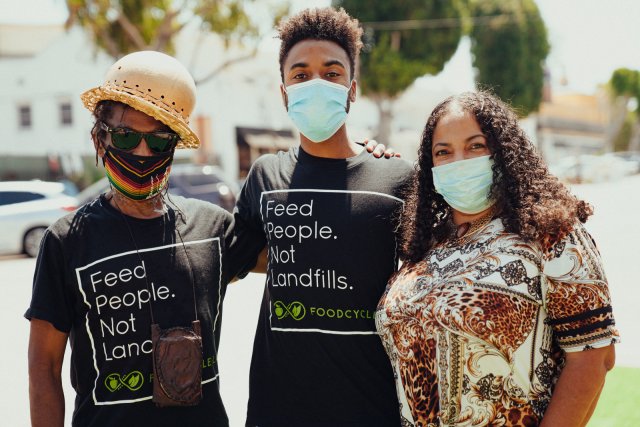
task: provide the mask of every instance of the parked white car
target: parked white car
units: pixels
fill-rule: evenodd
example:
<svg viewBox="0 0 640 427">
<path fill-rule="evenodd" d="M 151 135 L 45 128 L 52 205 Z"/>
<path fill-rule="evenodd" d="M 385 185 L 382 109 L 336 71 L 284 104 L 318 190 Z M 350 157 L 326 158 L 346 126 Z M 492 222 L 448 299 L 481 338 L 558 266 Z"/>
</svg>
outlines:
<svg viewBox="0 0 640 427">
<path fill-rule="evenodd" d="M 37 256 L 41 240 L 46 228 L 62 216 L 78 208 L 77 198 L 69 195 L 64 183 L 40 181 L 34 181 L 12 181 L 0 182 L 0 253 L 25 253 L 31 257 Z"/>
<path fill-rule="evenodd" d="M 640 172 L 638 161 L 631 158 L 621 156 L 620 153 L 610 153 L 602 155 L 590 155 L 584 154 L 576 156 L 565 157 L 550 165 L 549 170 L 561 180 L 570 183 L 597 183 L 611 181 Z"/>
</svg>

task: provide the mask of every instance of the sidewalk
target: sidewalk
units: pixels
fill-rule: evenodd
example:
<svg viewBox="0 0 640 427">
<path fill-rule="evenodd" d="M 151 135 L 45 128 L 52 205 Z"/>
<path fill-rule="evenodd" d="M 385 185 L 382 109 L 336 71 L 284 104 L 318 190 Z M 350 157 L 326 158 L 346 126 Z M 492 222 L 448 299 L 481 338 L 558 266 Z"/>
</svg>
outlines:
<svg viewBox="0 0 640 427">
<path fill-rule="evenodd" d="M 616 347 L 617 358 L 616 367 L 640 367 L 640 289 L 640 221 L 637 216 L 640 211 L 640 175 L 611 183 L 574 186 L 574 192 L 594 205 L 596 215 L 587 222 L 587 229 L 591 232 L 601 251 L 611 290 L 615 317 L 623 342 Z M 32 276 L 35 263 L 33 259 L 9 257 L 0 260 L 0 276 L 2 280 L 2 297 L 0 301 L 0 322 L 6 326 L 6 345 L 0 356 L 0 375 L 3 380 L 3 390 L 0 394 L 0 410 L 3 425 L 15 427 L 29 426 L 27 366 L 27 351 L 29 323 L 21 317 L 29 303 Z M 251 274 L 246 278 L 229 286 L 224 304 L 222 333 L 219 355 L 221 370 L 221 392 L 232 427 L 243 427 L 246 411 L 249 368 L 253 340 L 264 283 L 265 275 Z M 68 351 L 63 374 L 67 399 L 67 425 L 69 425 L 73 408 L 73 391 L 68 382 Z M 603 407 L 608 400 L 615 403 L 630 395 L 628 391 L 611 389 L 615 382 L 603 392 Z M 608 423 L 603 418 L 590 423 L 588 427 L 621 427 L 621 425 Z"/>
</svg>

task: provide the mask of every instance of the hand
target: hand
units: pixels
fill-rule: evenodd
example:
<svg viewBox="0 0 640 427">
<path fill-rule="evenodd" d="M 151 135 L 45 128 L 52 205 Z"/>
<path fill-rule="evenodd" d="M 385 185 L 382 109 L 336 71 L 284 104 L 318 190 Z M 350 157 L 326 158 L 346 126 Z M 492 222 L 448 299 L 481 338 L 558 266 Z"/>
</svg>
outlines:
<svg viewBox="0 0 640 427">
<path fill-rule="evenodd" d="M 380 158 L 384 155 L 385 158 L 397 157 L 401 157 L 401 153 L 397 153 L 391 148 L 387 149 L 385 145 L 381 144 L 374 140 L 364 139 L 363 143 L 365 147 L 368 152 L 373 154 L 373 157 Z"/>
</svg>

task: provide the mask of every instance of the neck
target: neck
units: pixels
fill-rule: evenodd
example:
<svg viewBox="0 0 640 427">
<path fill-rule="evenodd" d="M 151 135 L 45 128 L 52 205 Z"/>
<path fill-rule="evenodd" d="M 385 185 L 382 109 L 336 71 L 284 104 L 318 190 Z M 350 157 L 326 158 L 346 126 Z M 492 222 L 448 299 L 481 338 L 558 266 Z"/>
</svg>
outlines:
<svg viewBox="0 0 640 427">
<path fill-rule="evenodd" d="M 106 195 L 109 202 L 115 209 L 128 216 L 141 219 L 150 219 L 162 216 L 166 211 L 166 206 L 163 198 L 162 193 L 159 194 L 150 199 L 138 201 L 132 200 L 122 195 L 116 190 L 111 190 Z"/>
<path fill-rule="evenodd" d="M 300 145 L 305 152 L 313 156 L 327 158 L 342 159 L 356 156 L 363 149 L 360 146 L 350 141 L 347 134 L 346 125 L 343 125 L 335 134 L 325 141 L 318 143 L 309 140 L 304 135 L 300 134 Z"/>
<path fill-rule="evenodd" d="M 452 208 L 453 214 L 453 222 L 456 226 L 460 225 L 464 223 L 471 223 L 490 214 L 495 207 L 491 206 L 484 211 L 474 214 L 466 214 L 458 211 Z"/>
</svg>

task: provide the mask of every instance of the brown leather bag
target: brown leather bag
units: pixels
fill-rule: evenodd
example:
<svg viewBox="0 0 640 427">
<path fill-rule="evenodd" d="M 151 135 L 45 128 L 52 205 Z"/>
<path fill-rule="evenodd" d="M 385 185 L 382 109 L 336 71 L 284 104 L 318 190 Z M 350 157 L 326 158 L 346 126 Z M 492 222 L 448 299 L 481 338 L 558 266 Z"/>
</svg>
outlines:
<svg viewBox="0 0 640 427">
<path fill-rule="evenodd" d="M 151 324 L 152 339 L 154 379 L 153 384 L 153 401 L 158 407 L 169 406 L 191 406 L 199 404 L 202 398 L 202 343 L 200 322 L 197 320 L 192 322 L 192 327 L 176 327 L 164 330 L 160 328 L 158 324 Z"/>
</svg>

